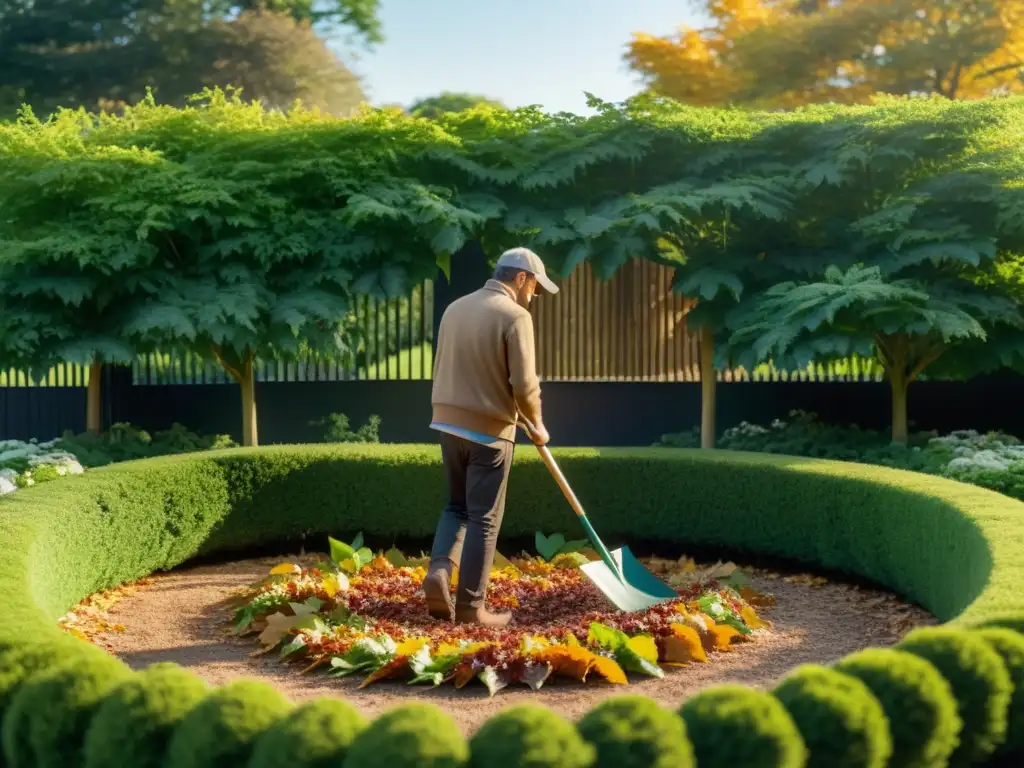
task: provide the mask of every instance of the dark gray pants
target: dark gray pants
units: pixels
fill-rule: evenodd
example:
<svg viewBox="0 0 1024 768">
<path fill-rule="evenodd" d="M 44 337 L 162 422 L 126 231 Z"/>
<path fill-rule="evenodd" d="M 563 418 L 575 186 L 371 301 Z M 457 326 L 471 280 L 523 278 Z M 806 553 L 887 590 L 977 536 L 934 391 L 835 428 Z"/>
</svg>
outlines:
<svg viewBox="0 0 1024 768">
<path fill-rule="evenodd" d="M 514 443 L 509 442 L 493 448 L 442 432 L 440 438 L 443 463 L 449 490 L 449 500 L 442 512 L 435 534 L 431 556 L 431 567 L 450 570 L 457 564 L 460 570 L 455 605 L 477 608 L 483 607 L 505 505 L 507 486 L 514 450 Z"/>
</svg>

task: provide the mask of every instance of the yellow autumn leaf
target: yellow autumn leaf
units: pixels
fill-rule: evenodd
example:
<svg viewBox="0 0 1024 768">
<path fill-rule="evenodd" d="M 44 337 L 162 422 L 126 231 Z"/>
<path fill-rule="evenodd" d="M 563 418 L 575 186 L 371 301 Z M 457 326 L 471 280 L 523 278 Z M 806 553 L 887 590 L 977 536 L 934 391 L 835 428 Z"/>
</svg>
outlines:
<svg viewBox="0 0 1024 768">
<path fill-rule="evenodd" d="M 665 639 L 663 648 L 664 652 L 662 661 L 672 664 L 684 664 L 694 661 L 702 663 L 708 662 L 708 658 L 700 637 L 697 631 L 691 627 L 674 622 L 670 627 L 673 634 Z"/>
<path fill-rule="evenodd" d="M 322 587 L 329 597 L 333 597 L 339 592 L 339 584 L 338 579 L 332 575 L 325 578 L 322 583 Z"/>
<path fill-rule="evenodd" d="M 566 637 L 566 644 L 570 647 L 580 647 L 580 643 L 574 633 L 568 633 Z"/>
<path fill-rule="evenodd" d="M 740 616 L 746 625 L 753 630 L 764 629 L 771 627 L 770 622 L 763 620 L 759 617 L 753 607 L 746 605 L 741 609 Z"/>
<path fill-rule="evenodd" d="M 429 638 L 423 637 L 417 638 L 410 638 L 403 641 L 397 645 L 397 649 L 395 655 L 399 657 L 404 656 L 412 656 L 425 646 L 429 644 Z"/>
<path fill-rule="evenodd" d="M 627 647 L 642 658 L 652 663 L 657 663 L 658 659 L 658 650 L 656 642 L 652 637 L 644 635 L 639 635 L 629 639 L 627 643 Z"/>
<path fill-rule="evenodd" d="M 300 574 L 302 569 L 298 565 L 291 563 L 282 563 L 270 569 L 270 575 L 283 575 Z"/>
</svg>

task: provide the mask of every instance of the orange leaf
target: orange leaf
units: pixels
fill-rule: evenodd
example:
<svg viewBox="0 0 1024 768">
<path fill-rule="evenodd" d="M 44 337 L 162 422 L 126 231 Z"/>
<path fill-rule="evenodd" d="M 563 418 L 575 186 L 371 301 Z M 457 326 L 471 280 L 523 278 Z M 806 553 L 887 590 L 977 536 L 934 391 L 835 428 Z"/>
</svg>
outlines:
<svg viewBox="0 0 1024 768">
<path fill-rule="evenodd" d="M 597 657 L 591 652 L 580 647 L 574 647 L 553 646 L 540 650 L 534 658 L 542 663 L 551 663 L 553 673 L 558 674 L 582 681 Z"/>
<path fill-rule="evenodd" d="M 301 573 L 301 569 L 297 564 L 287 563 L 281 563 L 270 570 L 270 575 L 288 575 Z"/>
<path fill-rule="evenodd" d="M 361 682 L 359 687 L 364 688 L 377 681 L 398 676 L 408 668 L 409 656 L 400 656 L 390 661 L 383 665 Z"/>
<path fill-rule="evenodd" d="M 591 671 L 595 671 L 600 675 L 608 682 L 614 684 L 627 684 L 628 681 L 624 671 L 613 659 L 603 656 L 595 655 L 593 662 L 591 666 Z"/>
<path fill-rule="evenodd" d="M 709 661 L 698 632 L 693 628 L 680 624 L 673 623 L 671 627 L 673 634 L 665 639 L 662 650 L 663 662 L 681 664 L 694 661 L 703 663 Z"/>
<path fill-rule="evenodd" d="M 719 625 L 709 629 L 708 635 L 705 639 L 705 646 L 710 645 L 708 650 L 723 651 L 727 651 L 731 649 L 731 644 L 734 639 L 742 637 L 739 631 L 732 627 L 727 625 Z"/>
</svg>

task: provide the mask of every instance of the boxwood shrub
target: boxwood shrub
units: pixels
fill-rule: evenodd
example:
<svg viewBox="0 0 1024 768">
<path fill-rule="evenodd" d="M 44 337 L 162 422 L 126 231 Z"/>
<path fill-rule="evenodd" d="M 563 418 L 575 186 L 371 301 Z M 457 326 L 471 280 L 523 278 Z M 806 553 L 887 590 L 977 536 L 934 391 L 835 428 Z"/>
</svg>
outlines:
<svg viewBox="0 0 1024 768">
<path fill-rule="evenodd" d="M 953 766 L 977 764 L 990 756 L 1005 742 L 1010 703 L 1013 694 L 1011 677 L 999 654 L 979 636 L 966 631 L 940 627 L 928 627 L 915 630 L 899 643 L 897 648 L 917 655 L 931 663 L 950 684 L 963 726 L 960 736 L 960 743 L 949 760 Z"/>
<path fill-rule="evenodd" d="M 677 713 L 665 709 L 649 698 L 637 695 L 617 695 L 600 703 L 580 719 L 578 728 L 584 739 L 597 748 L 596 768 L 691 768 L 695 763 L 692 744 L 688 741 L 684 721 Z"/>
<path fill-rule="evenodd" d="M 826 667 L 807 665 L 792 671 L 773 691 L 795 722 L 809 753 L 808 768 L 885 768 L 892 753 L 892 742 L 886 717 L 881 705 L 864 683 L 856 678 Z"/>
<path fill-rule="evenodd" d="M 490 718 L 474 735 L 470 741 L 470 765 L 474 768 L 488 768 L 492 766 L 507 766 L 511 768 L 588 768 L 594 763 L 595 749 L 584 741 L 574 726 L 559 715 L 544 707 L 533 705 L 519 705 L 505 710 Z"/>
<path fill-rule="evenodd" d="M 834 666 L 838 671 L 861 680 L 880 703 L 887 717 L 892 743 L 892 753 L 889 764 L 893 768 L 945 765 L 958 744 L 962 725 L 952 687 L 933 666 L 923 659 L 904 651 L 888 649 L 867 649 L 848 656 Z"/>
<path fill-rule="evenodd" d="M 102 724 L 108 699 L 154 690 L 118 686 L 137 677 L 99 650 L 59 632 L 55 621 L 74 603 L 93 592 L 207 555 L 227 556 L 248 548 L 304 539 L 308 546 L 322 546 L 327 534 L 346 538 L 363 529 L 369 541 L 429 540 L 446 492 L 437 446 L 349 445 L 224 450 L 128 462 L 0 498 L 0 539 L 6 546 L 0 569 L 0 589 L 5 597 L 5 621 L 0 624 L 0 704 L 6 753 L 38 765 L 31 754 L 80 761 L 91 731 L 90 716 Z M 557 449 L 557 458 L 608 544 L 719 550 L 736 558 L 760 555 L 843 572 L 885 585 L 926 608 L 950 627 L 1024 629 L 1024 504 L 989 491 L 939 478 L 878 467 L 782 456 L 655 449 Z M 360 730 L 327 704 L 299 713 L 269 687 L 237 682 L 203 695 L 176 726 L 167 725 L 167 768 L 255 762 L 310 737 L 310 722 L 332 722 L 337 729 L 318 748 L 349 765 L 465 765 L 471 758 L 466 740 L 436 708 L 407 707 L 379 718 Z M 931 651 L 871 650 L 844 660 L 834 668 L 863 682 L 886 714 L 893 746 L 889 765 L 943 764 L 957 746 L 963 707 L 981 707 L 965 729 L 965 756 L 1019 743 L 1013 702 L 1019 698 L 1009 644 L 978 640 L 989 652 Z M 731 758 L 750 765 L 821 763 L 813 737 L 805 744 L 793 715 L 773 695 L 731 687 L 701 694 L 681 705 L 686 741 L 698 762 Z M 517 511 L 502 526 L 505 538 L 524 538 L 562 518 L 571 527 L 562 495 L 533 451 L 517 453 L 508 498 Z M 630 753 L 686 749 L 659 727 L 660 716 L 638 704 L 621 714 L 633 723 Z M 55 696 L 54 722 L 73 738 L 62 744 L 19 727 L 35 716 L 28 704 L 45 684 Z M 585 742 L 597 743 L 591 727 L 621 704 L 611 705 L 578 724 Z M 791 688 L 788 704 L 820 693 L 806 682 Z M 625 736 L 598 744 L 596 759 L 625 743 Z M 679 504 L 694 501 L 686 515 L 678 514 Z M 835 704 L 840 721 L 851 714 Z M 710 735 L 730 734 L 730 744 Z"/>
<path fill-rule="evenodd" d="M 157 663 L 114 688 L 100 704 L 90 722 L 84 743 L 83 768 L 105 768 L 109 766 L 122 765 L 144 768 L 161 768 L 172 735 L 184 718 L 206 695 L 209 689 L 205 682 L 189 671 L 170 663 Z"/>
<path fill-rule="evenodd" d="M 736 685 L 722 685 L 700 692 L 683 703 L 680 709 L 698 766 L 746 766 L 750 768 L 802 768 L 807 762 L 807 751 L 796 725 L 781 703 L 770 694 Z"/>
<path fill-rule="evenodd" d="M 293 708 L 291 702 L 269 684 L 258 680 L 238 679 L 216 689 L 189 712 L 174 731 L 168 749 L 168 768 L 217 768 L 228 765 L 244 766 L 252 756 L 254 741 Z"/>
<path fill-rule="evenodd" d="M 305 702 L 274 723 L 257 739 L 248 768 L 275 768 L 280 765 L 292 768 L 337 768 L 341 766 L 354 739 L 367 725 L 366 718 L 351 704 L 342 700 L 326 698 Z"/>
<path fill-rule="evenodd" d="M 1008 718 L 1007 739 L 999 752 L 1006 755 L 1015 755 L 1021 758 L 1020 762 L 1024 764 L 1024 636 L 1008 629 L 996 627 L 973 630 L 976 634 L 993 648 L 1000 655 L 1010 675 L 1013 689 Z"/>
<path fill-rule="evenodd" d="M 343 764 L 343 768 L 460 768 L 468 764 L 470 756 L 469 747 L 453 720 L 434 704 L 412 703 L 395 707 L 379 717 L 354 739 Z"/>
<path fill-rule="evenodd" d="M 130 671 L 126 665 L 110 656 L 99 654 L 72 662 L 66 661 L 29 679 L 14 696 L 3 723 L 3 738 L 5 757 L 11 768 L 64 768 L 82 763 L 85 737 L 92 718 L 106 694 L 129 677 Z"/>
</svg>

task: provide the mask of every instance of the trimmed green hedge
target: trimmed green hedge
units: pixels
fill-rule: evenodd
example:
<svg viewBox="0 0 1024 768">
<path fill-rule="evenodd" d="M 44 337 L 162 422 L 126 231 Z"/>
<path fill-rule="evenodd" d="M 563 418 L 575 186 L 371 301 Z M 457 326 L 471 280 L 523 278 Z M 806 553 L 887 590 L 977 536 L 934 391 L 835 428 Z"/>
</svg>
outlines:
<svg viewBox="0 0 1024 768">
<path fill-rule="evenodd" d="M 233 450 L 171 456 L 116 465 L 0 499 L 0 540 L 7 546 L 0 570 L 7 620 L 0 625 L 0 716 L 4 717 L 4 754 L 11 765 L 32 766 L 59 760 L 68 766 L 101 759 L 130 768 L 161 761 L 127 758 L 145 744 L 166 745 L 168 768 L 220 760 L 266 764 L 261 747 L 286 754 L 288 741 L 317 740 L 308 723 L 338 719 L 337 730 L 319 742 L 317 754 L 342 756 L 346 765 L 380 758 L 383 744 L 398 764 L 463 765 L 504 751 L 500 744 L 471 745 L 435 712 L 415 711 L 429 729 L 403 723 L 402 710 L 362 726 L 342 712 L 298 712 L 267 690 L 236 684 L 207 692 L 173 675 L 125 673 L 118 664 L 99 665 L 87 645 L 63 635 L 54 623 L 70 606 L 92 592 L 206 555 L 307 536 L 307 540 L 362 531 L 380 538 L 430 538 L 445 495 L 437 447 L 356 444 Z M 884 711 L 893 746 L 890 766 L 926 747 L 915 740 L 933 737 L 927 728 L 902 727 L 903 702 L 927 703 L 932 721 L 980 701 L 986 712 L 984 726 L 967 725 L 960 755 L 1003 754 L 1024 742 L 1019 729 L 1019 660 L 1008 641 L 986 654 L 969 628 L 994 625 L 1024 631 L 1024 504 L 983 489 L 928 476 L 876 467 L 781 456 L 656 449 L 568 449 L 554 453 L 607 543 L 675 542 L 683 549 L 706 546 L 786 559 L 872 579 L 917 602 L 973 639 L 954 642 L 984 657 L 984 670 L 959 672 L 957 650 L 930 655 L 916 645 L 898 653 L 906 668 L 896 676 L 872 657 L 837 666 L 864 683 L 835 698 L 810 678 L 781 687 L 781 699 L 767 693 L 747 696 L 729 685 L 683 703 L 680 728 L 670 726 L 677 713 L 629 705 L 629 716 L 638 718 L 634 733 L 600 739 L 590 726 L 608 713 L 578 724 L 582 740 L 552 727 L 552 744 L 538 742 L 524 726 L 537 712 L 509 715 L 488 728 L 539 765 L 569 755 L 582 766 L 592 745 L 594 766 L 638 749 L 637 757 L 668 744 L 681 755 L 692 753 L 701 767 L 721 764 L 708 732 L 743 734 L 776 745 L 776 765 L 821 764 L 811 716 L 815 699 L 832 708 L 821 716 L 853 740 L 872 739 L 864 760 L 880 752 L 876 713 Z M 517 454 L 503 536 L 527 537 L 561 519 L 565 533 L 575 530 L 571 512 L 534 451 L 524 447 Z M 97 730 L 119 710 L 139 718 L 150 710 L 163 721 L 125 741 L 122 756 L 115 742 L 89 735 L 90 717 Z M 67 692 L 57 713 L 35 705 L 62 680 Z M 762 710 L 772 715 L 762 734 L 743 725 Z M 52 721 L 70 737 L 58 744 L 45 733 Z M 45 669 L 64 658 L 58 674 Z M 81 681 L 66 678 L 77 667 Z"/>
</svg>

